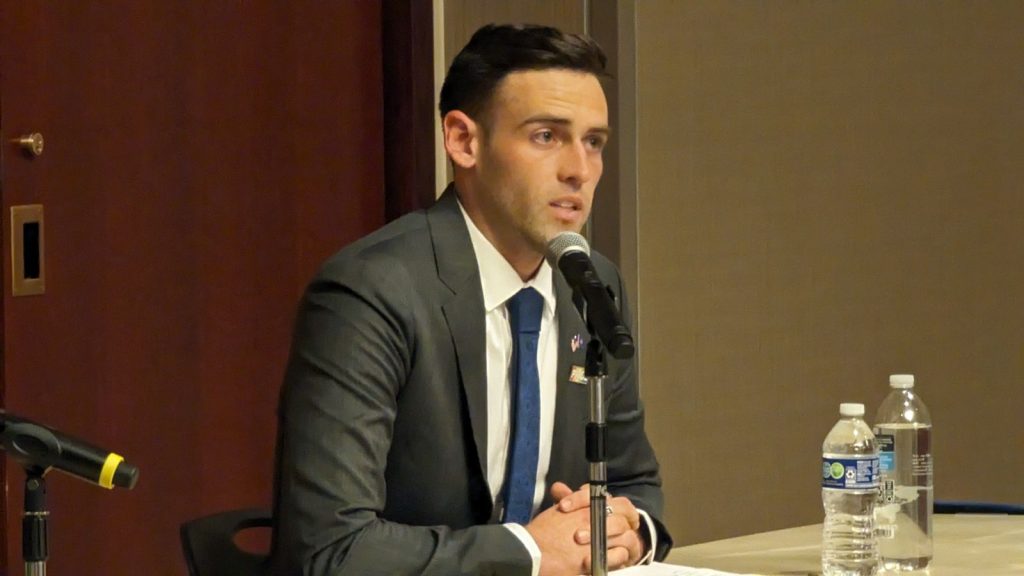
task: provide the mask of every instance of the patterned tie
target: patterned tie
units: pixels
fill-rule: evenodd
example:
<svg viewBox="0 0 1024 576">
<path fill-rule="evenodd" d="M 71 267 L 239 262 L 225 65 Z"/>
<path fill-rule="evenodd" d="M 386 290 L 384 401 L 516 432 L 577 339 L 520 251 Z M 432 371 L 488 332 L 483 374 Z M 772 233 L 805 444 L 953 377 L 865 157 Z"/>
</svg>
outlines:
<svg viewBox="0 0 1024 576">
<path fill-rule="evenodd" d="M 524 288 L 506 302 L 513 340 L 513 372 L 511 380 L 515 386 L 513 410 L 513 425 L 510 453 L 505 480 L 506 504 L 503 522 L 527 524 L 531 517 L 536 481 L 539 445 L 540 407 L 539 378 L 537 360 L 539 334 L 543 304 L 543 297 L 533 288 Z"/>
</svg>

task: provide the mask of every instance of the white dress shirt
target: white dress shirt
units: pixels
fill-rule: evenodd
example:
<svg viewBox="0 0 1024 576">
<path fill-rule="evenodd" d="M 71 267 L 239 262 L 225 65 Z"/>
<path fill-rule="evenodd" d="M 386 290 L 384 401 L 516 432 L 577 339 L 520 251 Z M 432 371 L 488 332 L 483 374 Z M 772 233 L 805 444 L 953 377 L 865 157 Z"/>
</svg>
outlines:
<svg viewBox="0 0 1024 576">
<path fill-rule="evenodd" d="M 510 369 L 512 358 L 513 344 L 506 302 L 523 288 L 532 287 L 542 296 L 544 303 L 539 334 L 537 363 L 540 387 L 540 407 L 539 450 L 532 514 L 535 514 L 546 493 L 546 476 L 549 468 L 554 421 L 557 377 L 558 331 L 552 269 L 545 259 L 534 277 L 524 282 L 510 264 L 475 225 L 459 201 L 459 205 L 467 226 L 479 269 L 485 310 L 487 385 L 487 479 L 494 502 L 504 486 L 512 422 Z M 507 527 L 524 543 L 533 558 L 532 576 L 539 574 L 541 552 L 537 544 L 522 525 L 507 522 Z M 652 550 L 655 536 L 652 523 L 644 511 L 639 511 L 647 523 Z"/>
</svg>

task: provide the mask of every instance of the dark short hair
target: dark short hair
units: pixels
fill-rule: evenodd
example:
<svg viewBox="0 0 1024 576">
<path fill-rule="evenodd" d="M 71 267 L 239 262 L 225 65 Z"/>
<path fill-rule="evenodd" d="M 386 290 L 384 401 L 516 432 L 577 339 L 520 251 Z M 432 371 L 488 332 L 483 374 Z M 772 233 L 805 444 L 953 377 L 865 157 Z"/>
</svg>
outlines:
<svg viewBox="0 0 1024 576">
<path fill-rule="evenodd" d="M 452 62 L 441 90 L 439 108 L 442 119 L 451 110 L 460 110 L 479 121 L 500 82 L 510 73 L 529 70 L 564 69 L 604 76 L 607 58 L 598 44 L 587 36 L 564 33 L 556 28 L 531 24 L 509 25 L 489 24 L 479 29 Z"/>
</svg>

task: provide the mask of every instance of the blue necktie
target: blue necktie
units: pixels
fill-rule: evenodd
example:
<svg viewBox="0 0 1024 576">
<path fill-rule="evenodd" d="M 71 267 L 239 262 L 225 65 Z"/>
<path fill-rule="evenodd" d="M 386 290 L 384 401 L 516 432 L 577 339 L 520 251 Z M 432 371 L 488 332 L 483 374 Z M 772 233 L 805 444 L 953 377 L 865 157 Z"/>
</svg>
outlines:
<svg viewBox="0 0 1024 576">
<path fill-rule="evenodd" d="M 534 288 L 524 288 L 506 302 L 509 315 L 513 343 L 512 376 L 511 380 L 514 384 L 513 425 L 511 444 L 505 483 L 506 505 L 503 522 L 527 524 L 531 518 L 536 480 L 539 450 L 540 402 L 537 356 L 543 299 Z"/>
</svg>

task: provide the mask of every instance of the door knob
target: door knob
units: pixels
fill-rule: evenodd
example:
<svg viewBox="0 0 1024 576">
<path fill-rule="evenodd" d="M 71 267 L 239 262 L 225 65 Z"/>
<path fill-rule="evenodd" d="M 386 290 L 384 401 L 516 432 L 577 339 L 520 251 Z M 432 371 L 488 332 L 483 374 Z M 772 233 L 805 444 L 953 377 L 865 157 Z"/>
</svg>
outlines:
<svg viewBox="0 0 1024 576">
<path fill-rule="evenodd" d="M 43 153 L 44 147 L 44 139 L 41 133 L 36 132 L 28 135 L 24 135 L 12 141 L 20 146 L 25 153 L 37 158 Z"/>
</svg>

